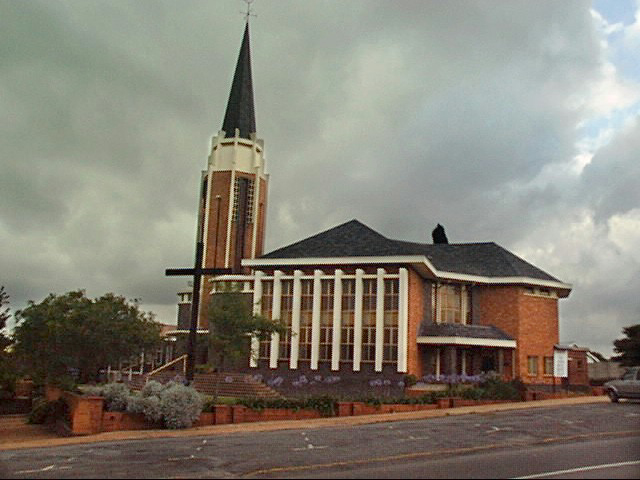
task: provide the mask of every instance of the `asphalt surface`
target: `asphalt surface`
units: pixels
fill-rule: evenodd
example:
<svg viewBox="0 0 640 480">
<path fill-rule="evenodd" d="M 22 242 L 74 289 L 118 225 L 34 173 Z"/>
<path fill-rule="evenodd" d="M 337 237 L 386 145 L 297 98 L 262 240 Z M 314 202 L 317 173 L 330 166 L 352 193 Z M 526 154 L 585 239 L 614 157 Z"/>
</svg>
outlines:
<svg viewBox="0 0 640 480">
<path fill-rule="evenodd" d="M 560 469 L 576 466 L 574 458 L 584 456 L 587 442 L 594 453 L 586 459 L 603 459 L 598 453 L 614 454 L 621 447 L 637 456 L 637 440 L 640 435 L 640 402 L 623 402 L 613 405 L 604 397 L 578 397 L 568 399 L 481 406 L 419 412 L 332 418 L 292 422 L 286 421 L 204 427 L 179 431 L 164 430 L 108 433 L 83 437 L 61 438 L 40 442 L 24 442 L 11 448 L 0 447 L 0 477 L 27 478 L 77 478 L 90 477 L 111 478 L 250 477 L 279 478 L 317 477 L 388 478 L 392 476 L 418 477 L 427 464 L 436 471 L 446 466 L 447 458 L 472 458 L 475 454 L 484 461 L 470 462 L 469 471 L 501 452 L 541 450 L 568 444 L 582 444 L 579 454 L 564 449 L 548 455 L 565 459 L 554 465 Z M 525 455 L 520 469 L 510 471 L 494 470 L 494 476 L 514 476 L 537 471 Z M 638 478 L 638 466 L 628 465 L 618 468 L 631 468 L 631 478 Z M 605 442 L 634 442 L 614 448 Z M 612 463 L 626 460 L 621 457 L 610 457 Z M 481 468 L 474 476 L 482 477 L 485 472 Z M 510 460 L 509 464 L 519 465 L 517 460 Z"/>
</svg>

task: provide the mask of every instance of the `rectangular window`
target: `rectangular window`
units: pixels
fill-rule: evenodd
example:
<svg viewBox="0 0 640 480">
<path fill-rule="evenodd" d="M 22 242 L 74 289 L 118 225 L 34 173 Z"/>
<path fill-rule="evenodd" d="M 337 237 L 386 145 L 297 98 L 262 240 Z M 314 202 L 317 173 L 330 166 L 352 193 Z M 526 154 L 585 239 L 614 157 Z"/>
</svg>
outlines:
<svg viewBox="0 0 640 480">
<path fill-rule="evenodd" d="M 537 376 L 538 374 L 538 357 L 536 356 L 527 356 L 528 375 L 533 376 Z"/>
<path fill-rule="evenodd" d="M 436 323 L 449 323 L 466 324 L 470 322 L 471 307 L 471 292 L 470 288 L 463 288 L 462 285 L 450 284 L 441 284 L 436 286 L 433 292 L 436 292 L 433 312 Z"/>
<path fill-rule="evenodd" d="M 363 308 L 362 331 L 362 355 L 361 359 L 363 363 L 373 363 L 375 360 L 375 338 L 376 316 L 376 300 L 377 284 L 376 279 L 363 279 Z"/>
<path fill-rule="evenodd" d="M 261 312 L 264 317 L 270 320 L 272 316 L 273 296 L 273 281 L 262 281 L 262 288 Z M 259 352 L 259 359 L 270 359 L 270 340 L 266 340 L 260 341 Z"/>
<path fill-rule="evenodd" d="M 253 179 L 245 177 L 237 176 L 234 183 L 234 190 L 233 209 L 232 213 L 234 222 L 237 222 L 241 211 L 244 211 L 246 216 L 246 223 L 253 223 L 254 183 Z M 240 193 L 243 188 L 246 188 L 246 205 L 240 205 Z"/>
<path fill-rule="evenodd" d="M 300 321 L 299 344 L 299 360 L 304 361 L 310 361 L 311 357 L 312 320 L 313 298 L 313 281 L 309 279 L 303 279 L 301 282 L 301 300 Z"/>
<path fill-rule="evenodd" d="M 323 279 L 321 282 L 321 298 L 320 321 L 320 336 L 319 361 L 331 361 L 332 349 L 333 323 L 334 291 L 334 281 L 331 279 Z"/>
<path fill-rule="evenodd" d="M 553 357 L 544 357 L 544 375 L 553 375 L 554 368 L 553 367 Z"/>
<path fill-rule="evenodd" d="M 281 280 L 281 287 L 282 292 L 281 299 L 281 305 L 280 320 L 286 325 L 287 329 L 286 333 L 280 335 L 279 350 L 279 360 L 289 360 L 291 349 L 291 338 L 292 316 L 293 292 L 293 280 Z"/>
<path fill-rule="evenodd" d="M 384 294 L 384 324 L 383 363 L 397 364 L 398 344 L 398 315 L 399 295 L 399 281 L 396 279 L 386 279 L 384 282 L 385 287 Z"/>
<path fill-rule="evenodd" d="M 353 361 L 354 347 L 354 320 L 355 298 L 355 280 L 351 279 L 344 279 L 342 282 L 342 301 L 341 336 L 340 357 L 341 361 Z"/>
</svg>

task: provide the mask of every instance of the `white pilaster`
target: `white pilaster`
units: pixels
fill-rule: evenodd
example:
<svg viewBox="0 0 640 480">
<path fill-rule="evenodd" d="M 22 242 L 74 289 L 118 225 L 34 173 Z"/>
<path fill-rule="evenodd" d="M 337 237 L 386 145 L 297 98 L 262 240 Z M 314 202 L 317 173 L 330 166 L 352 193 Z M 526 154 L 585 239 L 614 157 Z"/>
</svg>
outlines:
<svg viewBox="0 0 640 480">
<path fill-rule="evenodd" d="M 292 332 L 290 341 L 291 343 L 290 369 L 298 369 L 299 352 L 300 332 L 301 300 L 301 277 L 303 272 L 299 270 L 294 270 L 293 289 L 292 312 Z"/>
<path fill-rule="evenodd" d="M 384 347 L 383 343 L 384 339 L 384 277 L 385 271 L 382 267 L 377 269 L 376 286 L 376 309 L 375 352 L 375 372 L 382 372 Z"/>
<path fill-rule="evenodd" d="M 312 323 L 311 354 L 311 370 L 318 370 L 319 357 L 320 335 L 321 300 L 321 277 L 324 273 L 320 270 L 314 270 L 313 289 Z"/>
<path fill-rule="evenodd" d="M 272 319 L 276 320 L 280 319 L 281 313 L 281 307 L 282 285 L 281 283 L 282 271 L 277 270 L 274 272 L 273 289 L 272 312 Z M 280 335 L 278 333 L 274 333 L 271 338 L 270 361 L 270 368 L 277 368 L 278 364 Z"/>
<path fill-rule="evenodd" d="M 363 310 L 363 280 L 364 270 L 360 269 L 356 269 L 355 278 L 355 295 L 354 318 L 354 348 L 353 371 L 360 371 L 361 358 L 362 354 L 362 332 Z"/>
<path fill-rule="evenodd" d="M 253 153 L 254 179 L 254 193 L 252 210 L 253 208 L 253 222 L 251 246 L 251 257 L 252 259 L 256 257 L 257 234 L 259 222 L 259 210 L 258 208 L 259 204 L 261 177 L 261 162 L 259 159 L 261 156 L 255 144 L 254 144 L 252 149 Z"/>
<path fill-rule="evenodd" d="M 332 349 L 332 356 L 331 369 L 335 371 L 339 370 L 340 355 L 341 333 L 342 307 L 342 281 L 343 271 L 339 269 L 336 269 L 334 279 L 333 318 Z"/>
<path fill-rule="evenodd" d="M 405 268 L 399 268 L 399 296 L 398 329 L 398 354 L 397 369 L 399 373 L 407 373 L 408 345 L 408 317 L 409 311 L 408 307 L 409 293 L 409 285 L 408 270 Z"/>
<path fill-rule="evenodd" d="M 228 211 L 227 212 L 227 228 L 226 232 L 225 253 L 225 268 L 229 268 L 230 266 L 231 233 L 232 229 L 233 212 L 233 208 L 235 192 L 235 180 L 236 176 L 235 165 L 235 159 L 234 162 L 234 167 L 231 173 L 230 186 Z M 237 152 L 237 144 L 234 144 L 234 148 Z M 236 153 L 234 150 L 234 160 Z"/>
<path fill-rule="evenodd" d="M 261 304 L 263 291 L 262 288 L 262 278 L 265 274 L 261 271 L 256 271 L 254 275 L 253 300 L 253 311 L 254 315 L 261 315 Z M 257 360 L 259 355 L 259 350 L 260 344 L 259 340 L 256 336 L 252 336 L 251 339 L 250 366 L 254 368 L 258 366 Z"/>
</svg>

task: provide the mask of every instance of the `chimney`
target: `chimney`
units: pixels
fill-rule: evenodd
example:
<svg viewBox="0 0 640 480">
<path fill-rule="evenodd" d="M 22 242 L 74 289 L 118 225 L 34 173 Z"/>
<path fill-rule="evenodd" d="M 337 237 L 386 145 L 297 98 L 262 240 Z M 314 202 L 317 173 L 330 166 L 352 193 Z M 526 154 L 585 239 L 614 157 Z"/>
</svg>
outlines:
<svg viewBox="0 0 640 480">
<path fill-rule="evenodd" d="M 432 232 L 433 243 L 436 244 L 447 244 L 449 243 L 446 235 L 444 227 L 438 223 L 436 227 Z"/>
</svg>

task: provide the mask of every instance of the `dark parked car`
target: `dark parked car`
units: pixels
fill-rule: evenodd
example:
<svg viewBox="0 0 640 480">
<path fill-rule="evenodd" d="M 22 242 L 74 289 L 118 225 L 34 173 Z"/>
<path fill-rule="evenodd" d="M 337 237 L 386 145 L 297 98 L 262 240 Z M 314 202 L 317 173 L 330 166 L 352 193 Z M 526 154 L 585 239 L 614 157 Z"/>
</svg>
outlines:
<svg viewBox="0 0 640 480">
<path fill-rule="evenodd" d="M 628 369 L 620 379 L 610 381 L 604 384 L 606 391 L 612 402 L 617 402 L 621 398 L 640 398 L 640 366 L 636 366 Z"/>
</svg>

